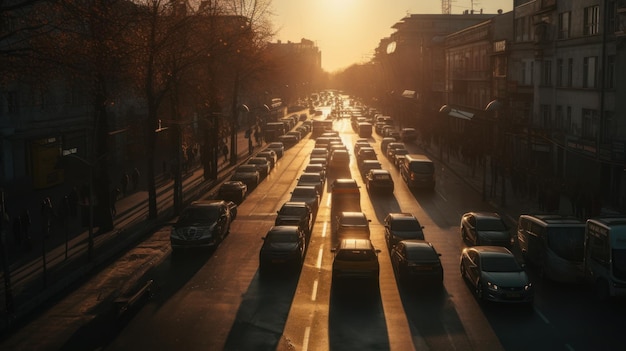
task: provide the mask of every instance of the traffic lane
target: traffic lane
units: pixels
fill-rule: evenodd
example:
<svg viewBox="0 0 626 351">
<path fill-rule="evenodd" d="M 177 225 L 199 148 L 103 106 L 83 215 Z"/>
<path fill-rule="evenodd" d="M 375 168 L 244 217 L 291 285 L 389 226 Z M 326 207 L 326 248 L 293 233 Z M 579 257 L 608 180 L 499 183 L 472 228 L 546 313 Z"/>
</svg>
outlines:
<svg viewBox="0 0 626 351">
<path fill-rule="evenodd" d="M 164 263 L 154 279 L 158 282 L 164 282 L 159 294 L 138 313 L 111 344 L 111 349 L 185 349 L 189 350 L 212 349 L 224 349 L 226 343 L 245 339 L 254 344 L 265 345 L 275 343 L 284 323 L 293 294 L 288 285 L 267 284 L 258 278 L 258 255 L 262 243 L 261 239 L 274 223 L 276 211 L 288 195 L 299 169 L 289 166 L 301 158 L 299 151 L 306 153 L 306 140 L 287 151 L 273 171 L 244 201 L 238 208 L 237 219 L 232 223 L 230 233 L 201 267 L 187 265 L 191 252 L 174 256 Z M 183 281 L 176 281 L 179 276 L 188 277 Z"/>
</svg>

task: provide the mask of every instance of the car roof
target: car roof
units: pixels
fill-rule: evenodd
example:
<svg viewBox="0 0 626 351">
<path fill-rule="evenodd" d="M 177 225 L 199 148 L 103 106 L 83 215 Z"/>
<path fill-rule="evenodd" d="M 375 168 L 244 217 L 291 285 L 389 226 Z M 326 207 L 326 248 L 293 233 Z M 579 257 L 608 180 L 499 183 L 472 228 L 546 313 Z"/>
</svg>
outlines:
<svg viewBox="0 0 626 351">
<path fill-rule="evenodd" d="M 223 183 L 222 186 L 237 186 L 237 187 L 245 185 L 242 181 L 238 181 L 228 180 Z"/>
<path fill-rule="evenodd" d="M 339 179 L 335 179 L 333 183 L 333 187 L 354 187 L 358 186 L 356 180 L 349 178 L 337 178 Z"/>
<path fill-rule="evenodd" d="M 311 190 L 317 192 L 315 186 L 307 186 L 302 185 L 298 186 L 295 186 L 294 188 L 294 192 L 296 189 L 307 190 Z"/>
<path fill-rule="evenodd" d="M 271 148 L 280 147 L 284 147 L 284 144 L 281 142 L 272 142 L 266 147 Z"/>
<path fill-rule="evenodd" d="M 357 250 L 367 250 L 374 249 L 373 245 L 369 239 L 343 239 L 339 242 L 338 249 Z"/>
<path fill-rule="evenodd" d="M 370 172 L 375 175 L 378 174 L 378 175 L 383 174 L 389 174 L 390 176 L 390 172 L 388 170 L 380 169 L 371 169 Z"/>
<path fill-rule="evenodd" d="M 477 219 L 481 219 L 494 218 L 501 219 L 500 215 L 494 212 L 469 212 L 465 214 L 470 214 L 477 218 Z"/>
<path fill-rule="evenodd" d="M 345 212 L 341 212 L 340 215 L 341 216 L 345 218 L 351 217 L 354 218 L 366 218 L 366 217 L 365 213 L 361 212 L 353 211 L 343 211 Z"/>
<path fill-rule="evenodd" d="M 415 220 L 417 219 L 413 214 L 405 212 L 397 212 L 395 213 L 389 213 L 388 215 L 390 219 L 395 220 Z"/>
<path fill-rule="evenodd" d="M 267 234 L 274 233 L 283 234 L 296 233 L 300 230 L 298 226 L 288 225 L 279 225 L 277 226 L 272 226 L 268 232 L 267 233 Z"/>
<path fill-rule="evenodd" d="M 188 206 L 191 207 L 215 207 L 223 205 L 227 204 L 226 203 L 226 201 L 222 200 L 197 200 L 199 201 L 194 201 Z"/>
<path fill-rule="evenodd" d="M 434 246 L 429 242 L 425 240 L 415 239 L 406 239 L 408 240 L 403 240 L 401 241 L 405 246 L 408 250 L 413 249 L 425 248 L 434 249 Z"/>
<path fill-rule="evenodd" d="M 467 249 L 475 251 L 481 255 L 482 256 L 488 256 L 492 257 L 501 256 L 513 256 L 513 255 L 510 250 L 505 247 L 501 246 L 474 246 L 470 248 Z"/>
<path fill-rule="evenodd" d="M 285 201 L 281 207 L 281 208 L 286 207 L 308 207 L 308 205 L 306 202 L 300 201 Z"/>
</svg>

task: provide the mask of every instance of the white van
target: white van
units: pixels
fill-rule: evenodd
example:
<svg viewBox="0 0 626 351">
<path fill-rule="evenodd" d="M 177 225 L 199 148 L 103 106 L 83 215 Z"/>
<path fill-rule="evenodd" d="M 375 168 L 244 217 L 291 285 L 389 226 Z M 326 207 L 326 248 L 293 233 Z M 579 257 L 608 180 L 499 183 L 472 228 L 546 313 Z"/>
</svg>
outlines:
<svg viewBox="0 0 626 351">
<path fill-rule="evenodd" d="M 590 282 L 594 284 L 596 294 L 599 299 L 604 299 L 615 296 L 626 296 L 626 217 L 611 217 L 607 218 L 587 219 L 585 237 L 585 271 Z"/>
</svg>

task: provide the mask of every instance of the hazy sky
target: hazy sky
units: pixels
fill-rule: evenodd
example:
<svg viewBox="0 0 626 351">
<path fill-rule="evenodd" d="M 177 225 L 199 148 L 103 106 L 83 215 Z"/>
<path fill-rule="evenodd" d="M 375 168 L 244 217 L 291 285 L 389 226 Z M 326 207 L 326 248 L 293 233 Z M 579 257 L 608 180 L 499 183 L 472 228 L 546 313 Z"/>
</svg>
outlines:
<svg viewBox="0 0 626 351">
<path fill-rule="evenodd" d="M 298 42 L 303 38 L 314 41 L 322 52 L 322 69 L 332 72 L 349 66 L 354 63 L 366 62 L 371 58 L 380 40 L 393 33 L 392 26 L 408 14 L 441 14 L 442 0 L 272 0 L 273 21 L 277 34 L 275 40 Z M 506 12 L 512 10 L 513 0 L 451 0 L 451 14 L 459 14 L 472 8 L 476 11 L 483 9 L 483 13 L 497 13 L 498 8 Z"/>
</svg>

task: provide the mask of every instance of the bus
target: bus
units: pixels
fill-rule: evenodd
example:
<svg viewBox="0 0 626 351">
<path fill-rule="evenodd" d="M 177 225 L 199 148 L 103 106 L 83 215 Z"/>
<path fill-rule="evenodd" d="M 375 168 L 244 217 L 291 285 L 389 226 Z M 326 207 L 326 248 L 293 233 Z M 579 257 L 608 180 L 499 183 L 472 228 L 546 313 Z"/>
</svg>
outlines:
<svg viewBox="0 0 626 351">
<path fill-rule="evenodd" d="M 597 297 L 602 300 L 612 297 L 619 296 L 626 296 L 626 217 L 608 217 L 602 218 L 588 219 L 586 223 L 585 240 L 585 271 L 588 279 L 594 286 L 595 292 Z"/>
<path fill-rule="evenodd" d="M 519 217 L 517 228 L 517 241 L 521 252 L 525 260 L 538 270 L 540 275 L 554 281 L 565 283 L 584 283 L 584 258 L 585 222 L 575 217 L 565 216 L 554 214 L 526 214 Z"/>
</svg>

